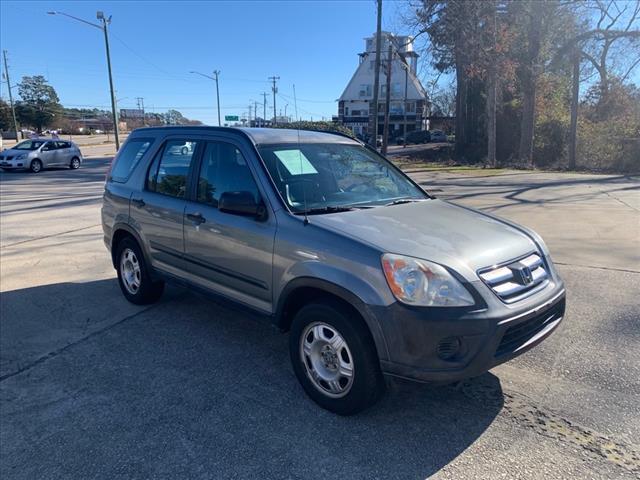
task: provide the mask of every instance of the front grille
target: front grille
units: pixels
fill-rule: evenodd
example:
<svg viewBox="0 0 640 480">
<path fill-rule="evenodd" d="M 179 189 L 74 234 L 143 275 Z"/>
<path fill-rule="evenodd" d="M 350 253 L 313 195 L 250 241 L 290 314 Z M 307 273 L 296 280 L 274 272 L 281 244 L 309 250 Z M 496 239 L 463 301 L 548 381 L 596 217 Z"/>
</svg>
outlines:
<svg viewBox="0 0 640 480">
<path fill-rule="evenodd" d="M 563 299 L 550 309 L 532 318 L 519 323 L 508 328 L 505 332 L 494 356 L 499 357 L 516 351 L 533 337 L 549 325 L 561 319 L 565 309 L 565 300 Z"/>
<path fill-rule="evenodd" d="M 532 253 L 525 257 L 502 266 L 492 267 L 479 271 L 479 276 L 491 289 L 500 299 L 506 303 L 512 303 L 527 297 L 538 291 L 543 289 L 549 282 L 549 276 L 544 262 L 541 256 L 536 253 Z"/>
</svg>

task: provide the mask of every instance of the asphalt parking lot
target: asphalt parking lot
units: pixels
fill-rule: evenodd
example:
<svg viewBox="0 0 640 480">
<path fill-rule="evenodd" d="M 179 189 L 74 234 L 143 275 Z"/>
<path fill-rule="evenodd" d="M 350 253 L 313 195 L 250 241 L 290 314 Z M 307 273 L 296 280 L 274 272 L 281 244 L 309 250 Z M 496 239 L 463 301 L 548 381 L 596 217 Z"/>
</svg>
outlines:
<svg viewBox="0 0 640 480">
<path fill-rule="evenodd" d="M 129 305 L 120 294 L 102 237 L 99 210 L 108 158 L 88 159 L 79 171 L 53 170 L 37 174 L 0 172 L 0 477 L 5 478 L 429 478 L 639 478 L 640 464 L 640 180 L 636 177 L 514 172 L 491 175 L 410 170 L 411 175 L 438 196 L 501 215 L 531 227 L 543 235 L 568 289 L 568 315 L 558 331 L 538 348 L 480 377 L 455 386 L 435 387 L 396 381 L 380 404 L 358 416 L 342 418 L 317 408 L 303 393 L 290 368 L 286 336 L 260 321 L 177 287 L 170 287 L 159 304 L 147 307 Z"/>
</svg>

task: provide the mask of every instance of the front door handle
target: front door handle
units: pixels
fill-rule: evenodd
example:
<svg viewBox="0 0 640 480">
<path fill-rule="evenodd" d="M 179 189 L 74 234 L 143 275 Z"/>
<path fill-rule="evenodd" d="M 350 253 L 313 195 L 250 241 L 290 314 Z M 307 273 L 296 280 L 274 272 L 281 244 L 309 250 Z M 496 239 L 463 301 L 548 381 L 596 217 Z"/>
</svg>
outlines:
<svg viewBox="0 0 640 480">
<path fill-rule="evenodd" d="M 188 219 L 198 225 L 205 222 L 206 220 L 202 215 L 201 213 L 195 213 L 191 214 L 191 213 L 186 215 Z"/>
<path fill-rule="evenodd" d="M 131 203 L 135 206 L 139 208 L 141 208 L 145 206 L 145 203 L 143 199 L 139 198 L 132 198 L 131 201 Z"/>
</svg>

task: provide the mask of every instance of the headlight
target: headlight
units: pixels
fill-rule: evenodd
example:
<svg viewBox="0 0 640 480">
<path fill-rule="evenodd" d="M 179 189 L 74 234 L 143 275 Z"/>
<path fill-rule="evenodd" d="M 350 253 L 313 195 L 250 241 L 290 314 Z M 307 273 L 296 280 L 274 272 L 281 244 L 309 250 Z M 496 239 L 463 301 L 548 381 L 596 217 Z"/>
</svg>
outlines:
<svg viewBox="0 0 640 480">
<path fill-rule="evenodd" d="M 25 159 L 27 156 L 27 154 L 21 154 L 19 155 L 18 155 L 13 159 L 18 160 Z"/>
<path fill-rule="evenodd" d="M 400 301 L 407 304 L 419 306 L 467 306 L 474 305 L 474 299 L 461 283 L 457 280 L 441 265 L 415 258 L 392 254 L 383 254 L 382 259 L 382 266 L 387 282 L 395 297 Z"/>
</svg>

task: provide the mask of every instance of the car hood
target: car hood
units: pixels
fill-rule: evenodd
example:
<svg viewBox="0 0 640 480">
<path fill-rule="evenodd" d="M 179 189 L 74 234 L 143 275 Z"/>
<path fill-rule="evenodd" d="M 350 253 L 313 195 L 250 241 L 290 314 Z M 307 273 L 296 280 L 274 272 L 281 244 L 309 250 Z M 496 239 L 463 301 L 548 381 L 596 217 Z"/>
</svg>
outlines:
<svg viewBox="0 0 640 480">
<path fill-rule="evenodd" d="M 0 154 L 4 156 L 5 155 L 14 156 L 22 154 L 28 154 L 32 152 L 33 151 L 27 150 L 7 149 L 1 151 Z"/>
<path fill-rule="evenodd" d="M 470 280 L 477 280 L 476 270 L 517 258 L 537 249 L 532 239 L 522 231 L 480 212 L 437 199 L 326 215 L 313 216 L 312 223 L 339 232 L 377 248 L 382 252 L 406 255 L 432 261 L 452 268 Z"/>
</svg>

